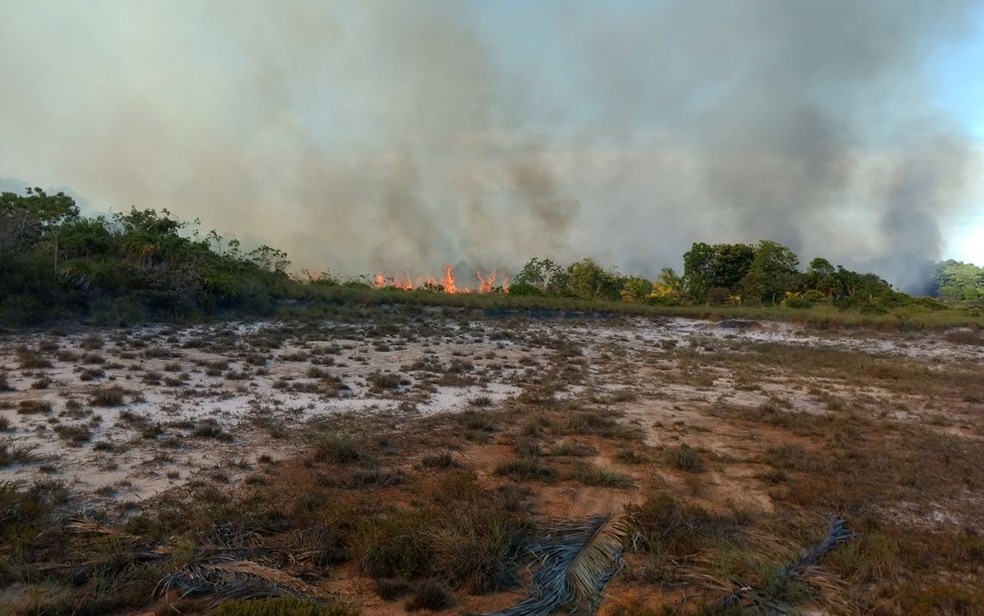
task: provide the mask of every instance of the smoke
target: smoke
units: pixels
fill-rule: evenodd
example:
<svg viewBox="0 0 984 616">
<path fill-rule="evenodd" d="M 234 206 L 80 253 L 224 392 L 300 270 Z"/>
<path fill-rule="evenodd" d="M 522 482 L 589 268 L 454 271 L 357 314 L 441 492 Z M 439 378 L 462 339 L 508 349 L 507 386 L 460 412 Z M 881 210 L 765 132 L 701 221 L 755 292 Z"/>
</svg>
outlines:
<svg viewBox="0 0 984 616">
<path fill-rule="evenodd" d="M 868 264 L 907 289 L 921 285 L 923 265 L 942 256 L 941 224 L 960 215 L 969 200 L 965 177 L 976 160 L 970 136 L 935 106 L 927 63 L 934 54 L 971 36 L 976 1 L 871 1 L 673 0 L 655 3 L 442 3 L 434 1 L 284 2 L 52 1 L 0 0 L 0 84 L 0 174 L 43 185 L 67 185 L 101 208 L 162 207 L 249 242 L 284 247 L 298 267 L 349 272 L 434 273 L 445 262 L 514 269 L 534 255 L 566 260 L 589 256 L 627 271 L 649 273 L 678 262 L 691 242 L 778 240 L 796 249 L 805 261 L 819 254 L 846 264 Z"/>
</svg>

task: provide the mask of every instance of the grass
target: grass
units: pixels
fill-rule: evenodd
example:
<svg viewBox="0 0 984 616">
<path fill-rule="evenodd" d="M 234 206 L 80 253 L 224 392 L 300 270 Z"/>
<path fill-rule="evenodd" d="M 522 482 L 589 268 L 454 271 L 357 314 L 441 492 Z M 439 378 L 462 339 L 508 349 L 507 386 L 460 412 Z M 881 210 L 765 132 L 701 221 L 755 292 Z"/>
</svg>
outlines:
<svg viewBox="0 0 984 616">
<path fill-rule="evenodd" d="M 422 580 L 411 587 L 409 597 L 404 606 L 406 611 L 411 612 L 423 610 L 442 611 L 453 605 L 454 601 L 454 595 L 444 584 L 436 580 Z"/>
<path fill-rule="evenodd" d="M 332 307 L 336 313 L 339 307 L 364 310 L 386 305 L 410 308 L 426 306 L 478 310 L 494 315 L 522 314 L 532 312 L 539 314 L 554 313 L 560 316 L 575 314 L 622 316 L 684 317 L 716 321 L 728 319 L 785 321 L 802 324 L 817 329 L 865 329 L 879 331 L 942 329 L 961 327 L 978 328 L 981 316 L 973 310 L 955 308 L 947 310 L 922 310 L 911 308 L 896 308 L 882 314 L 866 314 L 853 310 L 840 310 L 830 305 L 818 304 L 806 309 L 793 309 L 780 306 L 711 306 L 697 305 L 663 306 L 635 303 L 553 297 L 516 296 L 505 294 L 459 294 L 451 295 L 420 290 L 410 292 L 388 288 L 380 289 L 336 286 L 319 288 L 312 304 L 303 309 L 285 309 L 281 311 L 282 318 L 294 316 L 312 318 L 323 315 Z"/>
<path fill-rule="evenodd" d="M 462 413 L 415 417 L 386 409 L 309 424 L 295 423 L 293 415 L 316 410 L 321 393 L 284 403 L 281 395 L 249 403 L 252 426 L 282 425 L 282 435 L 303 435 L 311 449 L 305 460 L 279 449 L 250 468 L 234 461 L 202 472 L 163 466 L 170 458 L 181 465 L 210 441 L 191 442 L 186 435 L 210 422 L 189 411 L 217 400 L 253 395 L 235 384 L 206 381 L 183 387 L 157 424 L 149 411 L 120 411 L 118 430 L 92 446 L 102 468 L 124 470 L 126 457 L 146 460 L 148 470 L 184 483 L 161 499 L 91 512 L 107 530 L 75 534 L 54 503 L 67 497 L 72 465 L 43 460 L 65 483 L 22 485 L 10 502 L 0 493 L 0 588 L 16 579 L 33 588 L 65 587 L 66 604 L 25 613 L 129 613 L 154 609 L 147 601 L 164 573 L 218 553 L 255 561 L 317 585 L 331 580 L 379 594 L 393 613 L 405 611 L 419 588 L 434 581 L 464 614 L 481 602 L 472 596 L 509 587 L 526 578 L 523 543 L 533 539 L 539 519 L 628 507 L 635 531 L 617 587 L 640 600 L 621 613 L 612 606 L 622 595 L 614 591 L 602 611 L 629 614 L 720 613 L 701 609 L 739 580 L 778 602 L 837 613 L 959 613 L 974 613 L 984 596 L 979 570 L 984 543 L 973 529 L 982 521 L 974 496 L 984 485 L 984 455 L 975 444 L 984 434 L 973 400 L 984 399 L 971 362 L 836 348 L 842 335 L 816 334 L 835 348 L 752 342 L 741 337 L 694 336 L 694 344 L 661 349 L 659 338 L 633 336 L 633 324 L 572 318 L 583 339 L 539 320 L 533 327 L 509 315 L 489 319 L 456 309 L 405 326 L 403 308 L 391 315 L 369 310 L 322 323 L 287 326 L 254 348 L 255 336 L 216 336 L 203 347 L 243 360 L 252 352 L 268 357 L 273 377 L 254 372 L 257 385 L 284 376 L 288 384 L 329 379 L 322 364 L 311 361 L 326 344 L 353 383 L 377 368 L 364 337 L 381 324 L 391 350 L 415 359 L 417 343 L 438 371 L 403 367 L 393 374 L 413 374 L 421 387 L 407 388 L 406 399 L 420 405 L 428 386 L 446 374 L 504 383 L 551 394 L 504 399 L 491 407 L 461 399 Z M 833 552 L 815 579 L 787 585 L 776 576 L 776 567 L 816 539 L 826 514 L 844 513 L 859 538 Z M 66 426 L 88 422 L 89 405 L 71 412 L 66 401 L 64 413 L 23 418 L 51 440 L 70 438 Z M 681 393 L 669 384 L 692 384 L 699 369 L 715 375 L 714 390 Z M 113 384 L 139 383 L 145 372 L 106 367 Z M 922 335 L 884 335 L 904 349 L 922 350 Z M 639 397 L 612 412 L 608 393 L 623 389 Z M 174 605 L 181 613 L 206 613 L 210 597 Z M 305 350 L 291 367 L 269 350 L 282 339 L 282 351 Z M 613 334 L 604 344 L 589 341 L 596 325 Z M 449 338 L 441 323 L 471 322 Z M 644 441 L 679 445 L 660 450 L 643 447 Z M 204 359 L 187 364 L 199 380 Z M 732 382 L 759 384 L 755 390 L 730 387 Z M 713 466 L 713 481 L 694 470 Z M 41 465 L 18 469 L 43 477 Z M 73 377 L 59 374 L 59 389 Z M 1 406 L 16 410 L 12 395 Z M 109 491 L 131 492 L 112 482 Z M 831 607 L 837 598 L 851 609 Z M 19 384 L 39 375 L 19 375 Z"/>
<path fill-rule="evenodd" d="M 574 480 L 586 485 L 612 488 L 617 489 L 627 489 L 634 488 L 636 484 L 635 480 L 630 476 L 623 473 L 588 463 L 581 462 L 576 464 L 570 476 Z"/>
<path fill-rule="evenodd" d="M 75 425 L 59 424 L 54 427 L 55 433 L 62 439 L 75 446 L 78 446 L 91 440 L 92 436 L 92 432 L 85 425 Z"/>
<path fill-rule="evenodd" d="M 446 469 L 460 467 L 460 463 L 455 458 L 452 453 L 447 451 L 436 454 L 427 455 L 422 458 L 421 463 L 425 468 L 438 469 Z"/>
<path fill-rule="evenodd" d="M 240 600 L 224 602 L 215 609 L 209 612 L 209 616 L 358 616 L 359 610 L 346 603 L 338 601 L 333 601 L 326 604 L 291 598 L 279 597 L 247 600 Z"/>
<path fill-rule="evenodd" d="M 565 441 L 549 448 L 546 453 L 551 456 L 582 457 L 588 457 L 598 455 L 598 449 L 590 444 L 574 441 Z"/>
<path fill-rule="evenodd" d="M 541 463 L 534 458 L 523 458 L 521 459 L 502 463 L 496 466 L 495 471 L 495 475 L 502 476 L 513 477 L 518 479 L 527 480 L 543 481 L 548 482 L 557 479 L 559 474 L 556 468 Z"/>
<path fill-rule="evenodd" d="M 18 403 L 17 410 L 18 414 L 25 415 L 46 414 L 52 412 L 53 406 L 51 402 L 44 400 L 23 400 Z"/>
<path fill-rule="evenodd" d="M 322 462 L 328 461 L 339 464 L 345 464 L 357 461 L 362 457 L 359 451 L 349 438 L 342 435 L 330 433 L 326 434 L 318 434 L 313 438 L 314 456 L 315 461 Z"/>
<path fill-rule="evenodd" d="M 115 407 L 124 405 L 126 396 L 131 394 L 131 392 L 118 385 L 110 385 L 112 386 L 98 387 L 94 388 L 90 392 L 89 404 L 97 407 Z"/>
<path fill-rule="evenodd" d="M 33 454 L 35 447 L 26 445 L 21 445 L 15 444 L 11 439 L 0 439 L 0 469 L 15 464 L 23 464 L 33 462 L 39 458 Z M 0 486 L 4 485 L 0 482 Z"/>
<path fill-rule="evenodd" d="M 194 438 L 215 440 L 223 442 L 231 442 L 235 440 L 235 437 L 224 429 L 216 420 L 209 418 L 198 422 L 190 432 L 190 436 Z M 148 431 L 144 430 L 145 438 L 153 438 L 161 433 L 152 427 L 153 433 L 153 437 L 146 436 Z"/>
<path fill-rule="evenodd" d="M 705 471 L 706 467 L 703 460 L 697 451 L 688 445 L 684 444 L 677 447 L 668 448 L 666 451 L 666 457 L 671 466 L 675 469 L 691 473 L 700 473 Z"/>
<path fill-rule="evenodd" d="M 375 392 L 391 391 L 398 390 L 405 380 L 398 374 L 378 371 L 372 373 L 367 377 L 371 390 Z"/>
</svg>

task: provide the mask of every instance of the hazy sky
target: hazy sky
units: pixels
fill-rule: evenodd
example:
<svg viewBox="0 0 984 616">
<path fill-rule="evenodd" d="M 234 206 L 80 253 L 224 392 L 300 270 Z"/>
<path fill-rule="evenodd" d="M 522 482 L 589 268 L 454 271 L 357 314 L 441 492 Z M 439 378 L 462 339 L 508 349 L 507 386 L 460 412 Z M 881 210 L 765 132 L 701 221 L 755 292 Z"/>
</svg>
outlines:
<svg viewBox="0 0 984 616">
<path fill-rule="evenodd" d="M 515 0 L 435 1 L 170 0 L 0 0 L 0 179 L 70 189 L 100 211 L 160 206 L 251 243 L 285 248 L 298 267 L 349 272 L 435 273 L 445 261 L 513 270 L 535 255 L 564 260 L 589 256 L 628 272 L 653 273 L 665 265 L 680 266 L 680 256 L 692 242 L 779 240 L 795 247 L 804 261 L 821 254 L 843 264 L 872 267 L 896 283 L 910 285 L 924 261 L 947 257 L 984 262 L 984 3 L 964 0 L 624 0 L 601 2 Z"/>
</svg>

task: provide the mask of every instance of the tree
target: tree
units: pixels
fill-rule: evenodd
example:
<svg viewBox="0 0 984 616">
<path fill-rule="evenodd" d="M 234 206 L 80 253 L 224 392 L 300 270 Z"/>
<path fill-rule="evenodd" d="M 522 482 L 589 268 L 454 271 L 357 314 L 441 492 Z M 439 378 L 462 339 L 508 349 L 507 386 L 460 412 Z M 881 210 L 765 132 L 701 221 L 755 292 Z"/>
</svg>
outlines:
<svg viewBox="0 0 984 616">
<path fill-rule="evenodd" d="M 713 273 L 714 249 L 708 244 L 701 242 L 695 242 L 690 250 L 684 254 L 684 280 L 692 298 L 699 303 L 705 301 L 707 292 L 713 285 Z"/>
<path fill-rule="evenodd" d="M 653 288 L 653 284 L 645 278 L 636 276 L 623 279 L 620 295 L 623 301 L 635 303 L 641 302 L 652 293 Z"/>
<path fill-rule="evenodd" d="M 719 244 L 714 246 L 714 258 L 711 265 L 711 287 L 723 288 L 733 291 L 737 289 L 741 281 L 751 268 L 757 251 L 752 245 L 740 244 Z"/>
<path fill-rule="evenodd" d="M 527 285 L 542 292 L 562 295 L 569 292 L 569 275 L 565 270 L 548 258 L 534 258 L 526 263 L 517 275 L 513 277 L 512 289 L 521 288 Z"/>
<path fill-rule="evenodd" d="M 775 304 L 782 299 L 786 291 L 794 288 L 799 274 L 798 269 L 798 258 L 792 250 L 776 242 L 763 240 L 756 246 L 754 257 L 748 272 L 742 279 L 740 285 L 743 297 L 747 299 L 757 298 L 763 302 L 769 302 Z"/>
<path fill-rule="evenodd" d="M 965 263 L 953 260 L 949 260 L 938 264 L 934 273 L 933 278 L 938 288 L 938 295 L 942 298 L 948 300 L 974 300 L 984 297 L 984 269 L 969 263 Z"/>
<path fill-rule="evenodd" d="M 746 244 L 723 244 L 709 245 L 705 243 L 694 243 L 690 251 L 684 254 L 684 279 L 688 290 L 695 301 L 702 302 L 707 301 L 709 289 L 725 289 L 730 294 L 736 291 L 749 270 L 754 259 L 756 250 L 753 246 Z"/>
<path fill-rule="evenodd" d="M 50 240 L 54 256 L 55 268 L 57 270 L 59 233 L 62 223 L 79 218 L 79 210 L 73 199 L 61 192 L 49 196 L 41 187 L 27 188 L 25 196 L 7 192 L 0 194 L 0 254 L 8 253 L 26 244 L 33 249 L 39 241 Z"/>
<path fill-rule="evenodd" d="M 284 274 L 287 267 L 292 263 L 287 259 L 286 252 L 271 247 L 266 245 L 263 245 L 247 254 L 247 259 L 261 269 L 271 273 Z"/>
<path fill-rule="evenodd" d="M 651 296 L 678 299 L 682 297 L 685 288 L 683 278 L 677 274 L 673 268 L 669 267 L 662 269 L 656 279 L 652 286 Z"/>
<path fill-rule="evenodd" d="M 600 298 L 615 301 L 619 300 L 621 287 L 620 280 L 617 275 L 607 271 L 591 259 L 585 259 L 568 266 L 570 291 L 578 297 L 587 298 Z"/>
</svg>

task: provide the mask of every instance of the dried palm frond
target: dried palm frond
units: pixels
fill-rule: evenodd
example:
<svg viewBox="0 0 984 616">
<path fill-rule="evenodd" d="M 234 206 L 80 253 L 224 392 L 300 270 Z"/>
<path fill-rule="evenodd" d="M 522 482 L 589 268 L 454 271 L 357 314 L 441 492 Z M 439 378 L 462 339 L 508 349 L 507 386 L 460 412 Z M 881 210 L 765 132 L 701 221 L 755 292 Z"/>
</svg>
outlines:
<svg viewBox="0 0 984 616">
<path fill-rule="evenodd" d="M 822 540 L 806 549 L 799 558 L 776 569 L 772 577 L 779 582 L 785 584 L 810 574 L 820 586 L 836 589 L 837 585 L 833 580 L 816 575 L 821 561 L 826 555 L 839 545 L 853 538 L 855 533 L 846 526 L 844 519 L 839 516 L 830 516 L 828 520 L 828 531 Z M 770 598 L 758 589 L 748 584 L 733 581 L 732 591 L 714 602 L 717 607 L 728 607 L 749 604 L 768 613 L 776 613 L 780 614 L 791 613 L 792 608 L 775 599 Z"/>
<path fill-rule="evenodd" d="M 181 597 L 212 596 L 221 600 L 272 597 L 282 597 L 305 598 L 317 597 L 321 594 L 316 588 L 282 571 L 261 565 L 255 562 L 240 560 L 220 560 L 209 563 L 198 563 L 187 565 L 181 570 L 165 576 L 157 585 L 156 594 L 160 596 L 177 589 Z"/>
<path fill-rule="evenodd" d="M 74 533 L 80 535 L 90 534 L 124 538 L 127 539 L 137 539 L 136 537 L 121 530 L 109 527 L 84 518 L 73 518 L 66 524 L 65 528 Z"/>
<path fill-rule="evenodd" d="M 530 591 L 526 599 L 512 607 L 485 616 L 546 616 L 565 606 L 571 606 L 571 613 L 593 614 L 599 606 L 604 588 L 622 565 L 623 544 L 630 528 L 628 522 L 623 516 L 609 514 L 580 523 L 556 525 L 540 544 L 531 549 L 541 563 L 533 578 Z"/>
</svg>

